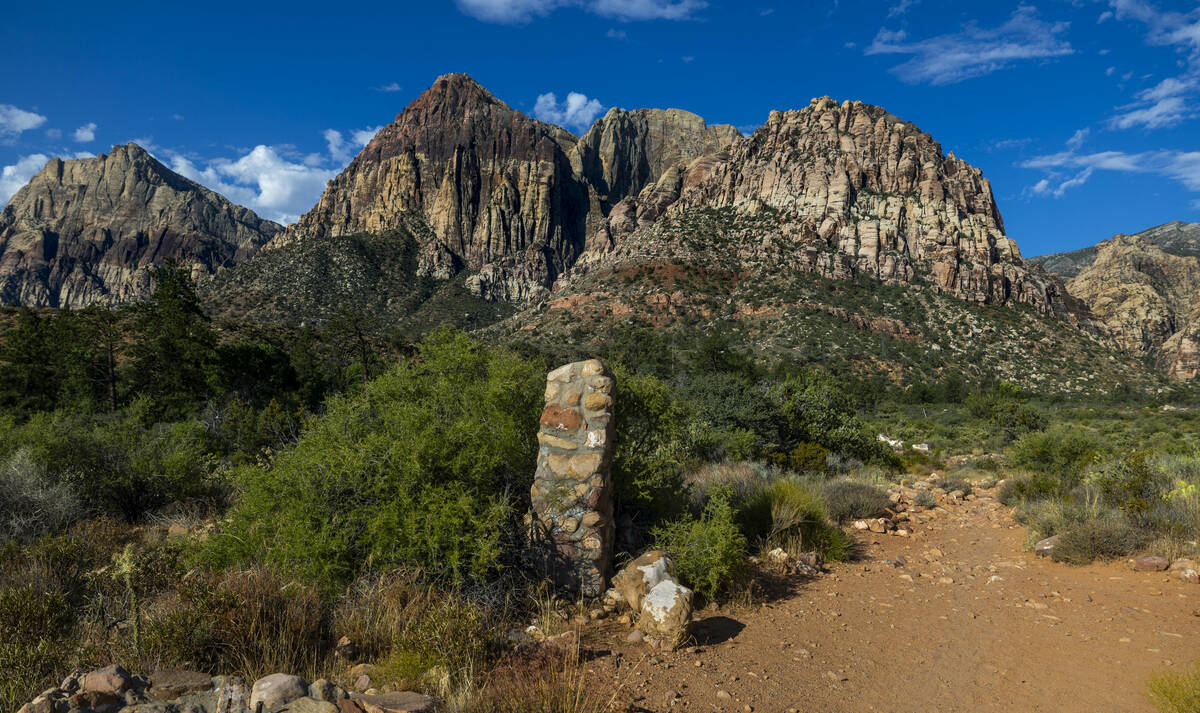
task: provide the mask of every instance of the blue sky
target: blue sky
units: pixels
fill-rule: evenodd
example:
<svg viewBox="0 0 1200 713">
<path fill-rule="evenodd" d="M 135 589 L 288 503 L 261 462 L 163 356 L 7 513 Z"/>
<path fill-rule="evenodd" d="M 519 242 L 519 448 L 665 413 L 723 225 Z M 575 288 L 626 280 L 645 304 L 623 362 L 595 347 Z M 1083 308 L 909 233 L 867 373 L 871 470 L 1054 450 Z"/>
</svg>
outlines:
<svg viewBox="0 0 1200 713">
<path fill-rule="evenodd" d="M 1027 255 L 1074 248 L 1171 220 L 1200 220 L 1200 9 L 1196 3 L 1141 0 L 1042 0 L 1036 3 L 921 0 L 786 2 L 773 0 L 431 0 L 376 8 L 324 3 L 18 3 L 7 7 L 0 31 L 0 201 L 4 201 L 52 156 L 92 155 L 135 139 L 172 167 L 275 220 L 290 221 L 313 205 L 325 185 L 373 134 L 442 73 L 467 71 L 509 105 L 580 132 L 606 107 L 679 107 L 750 132 L 774 109 L 801 108 L 814 96 L 866 100 L 916 124 L 990 178 L 1008 231 Z"/>
</svg>

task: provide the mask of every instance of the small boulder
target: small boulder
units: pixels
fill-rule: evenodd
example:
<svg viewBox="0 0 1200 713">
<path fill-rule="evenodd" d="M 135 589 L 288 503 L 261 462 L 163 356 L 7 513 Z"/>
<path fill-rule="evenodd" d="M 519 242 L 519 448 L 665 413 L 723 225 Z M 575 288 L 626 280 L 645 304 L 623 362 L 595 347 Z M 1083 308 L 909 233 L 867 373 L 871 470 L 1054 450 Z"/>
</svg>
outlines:
<svg viewBox="0 0 1200 713">
<path fill-rule="evenodd" d="M 430 697 L 415 692 L 396 692 L 378 695 L 369 695 L 355 694 L 350 700 L 367 713 L 430 713 L 434 710 L 433 701 Z"/>
<path fill-rule="evenodd" d="M 693 610 L 693 591 L 672 579 L 661 580 L 642 600 L 638 626 L 643 630 L 661 639 L 668 647 L 673 648 L 684 642 L 690 632 Z"/>
<path fill-rule="evenodd" d="M 253 711 L 257 710 L 257 706 L 261 702 L 265 710 L 273 709 L 308 695 L 308 684 L 302 677 L 280 673 L 274 673 L 259 679 L 252 686 L 249 704 L 249 708 Z"/>
<path fill-rule="evenodd" d="M 1182 581 L 1194 584 L 1200 584 L 1200 572 L 1195 569 L 1190 568 L 1186 569 L 1181 569 L 1176 572 L 1178 572 L 1177 576 Z"/>
<path fill-rule="evenodd" d="M 1151 572 L 1158 572 L 1167 570 L 1170 564 L 1169 560 L 1164 557 L 1158 556 L 1143 556 L 1134 560 L 1133 567 L 1134 571 Z"/>
<path fill-rule="evenodd" d="M 338 686 L 326 679 L 319 679 L 309 685 L 309 697 L 315 700 L 332 702 L 341 699 L 347 698 L 348 694 Z"/>
<path fill-rule="evenodd" d="M 342 636 L 337 643 L 334 649 L 335 656 L 351 662 L 355 661 L 359 658 L 360 652 L 359 647 L 347 636 Z"/>
<path fill-rule="evenodd" d="M 1042 557 L 1050 556 L 1053 550 L 1057 545 L 1060 540 L 1060 536 L 1056 535 L 1051 537 L 1043 539 L 1035 543 L 1033 550 L 1037 556 Z"/>
<path fill-rule="evenodd" d="M 658 550 L 652 550 L 646 552 L 623 567 L 619 573 L 613 577 L 612 583 L 620 601 L 624 601 L 634 612 L 640 611 L 642 598 L 661 582 L 668 579 L 673 580 L 674 564 L 665 552 Z"/>
<path fill-rule="evenodd" d="M 280 709 L 279 713 L 340 713 L 339 707 L 333 703 L 328 701 L 319 700 L 309 697 L 302 697 L 293 700 L 287 703 Z"/>
<path fill-rule="evenodd" d="M 150 698 L 160 700 L 171 700 L 190 693 L 207 691 L 212 688 L 213 680 L 209 674 L 193 671 L 171 670 L 157 671 L 150 677 L 151 683 L 148 693 Z"/>
<path fill-rule="evenodd" d="M 132 679 L 128 671 L 118 665 L 111 665 L 106 667 L 94 670 L 84 675 L 81 684 L 82 690 L 86 691 L 111 694 L 115 695 L 122 694 L 132 686 Z"/>
</svg>

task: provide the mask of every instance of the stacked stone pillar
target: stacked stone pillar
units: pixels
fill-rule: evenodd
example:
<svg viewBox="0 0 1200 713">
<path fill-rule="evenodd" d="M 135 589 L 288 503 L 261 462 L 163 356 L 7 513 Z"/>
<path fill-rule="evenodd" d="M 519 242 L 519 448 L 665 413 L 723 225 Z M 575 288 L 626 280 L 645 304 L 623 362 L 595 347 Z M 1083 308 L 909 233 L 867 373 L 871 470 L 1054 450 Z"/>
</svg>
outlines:
<svg viewBox="0 0 1200 713">
<path fill-rule="evenodd" d="M 606 576 L 611 560 L 613 537 L 611 462 L 613 450 L 613 415 L 615 379 L 600 361 L 595 359 L 565 365 L 549 373 L 545 394 L 545 404 L 540 420 L 538 465 L 531 491 L 536 533 L 547 548 L 547 570 L 559 585 L 588 597 L 599 597 L 606 589 Z"/>
</svg>

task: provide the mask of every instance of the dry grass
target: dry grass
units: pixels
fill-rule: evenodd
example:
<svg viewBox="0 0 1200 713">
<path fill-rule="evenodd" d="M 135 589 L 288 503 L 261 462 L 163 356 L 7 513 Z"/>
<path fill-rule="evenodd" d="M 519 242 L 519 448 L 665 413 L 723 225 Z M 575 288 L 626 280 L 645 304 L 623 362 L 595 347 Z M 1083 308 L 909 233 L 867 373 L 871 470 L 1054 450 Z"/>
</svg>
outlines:
<svg viewBox="0 0 1200 713">
<path fill-rule="evenodd" d="M 1162 713 L 1200 713 L 1200 662 L 1179 673 L 1166 673 L 1153 677 L 1148 684 L 1149 697 Z"/>
</svg>

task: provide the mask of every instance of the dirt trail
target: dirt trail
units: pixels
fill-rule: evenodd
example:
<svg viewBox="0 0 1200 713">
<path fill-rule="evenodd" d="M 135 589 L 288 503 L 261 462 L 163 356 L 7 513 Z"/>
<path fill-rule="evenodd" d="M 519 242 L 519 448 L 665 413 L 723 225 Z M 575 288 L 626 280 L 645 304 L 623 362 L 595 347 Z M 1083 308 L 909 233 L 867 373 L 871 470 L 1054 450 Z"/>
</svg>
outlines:
<svg viewBox="0 0 1200 713">
<path fill-rule="evenodd" d="M 628 630 L 615 622 L 595 630 L 589 647 L 605 651 L 588 666 L 625 684 L 620 698 L 645 711 L 735 711 L 829 713 L 846 711 L 896 713 L 931 711 L 1090 713 L 1154 711 L 1145 694 L 1145 681 L 1153 673 L 1178 667 L 1200 658 L 1200 587 L 1162 574 L 1133 572 L 1125 562 L 1076 568 L 1054 563 L 1022 551 L 1025 531 L 994 498 L 994 491 L 980 491 L 974 500 L 944 507 L 931 521 L 917 525 L 914 537 L 861 534 L 863 559 L 833 566 L 831 574 L 796 582 L 791 592 L 758 608 L 701 613 L 697 627 L 698 650 L 649 655 L 644 647 L 624 642 Z"/>
</svg>

